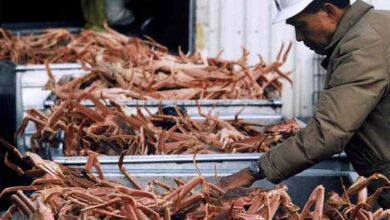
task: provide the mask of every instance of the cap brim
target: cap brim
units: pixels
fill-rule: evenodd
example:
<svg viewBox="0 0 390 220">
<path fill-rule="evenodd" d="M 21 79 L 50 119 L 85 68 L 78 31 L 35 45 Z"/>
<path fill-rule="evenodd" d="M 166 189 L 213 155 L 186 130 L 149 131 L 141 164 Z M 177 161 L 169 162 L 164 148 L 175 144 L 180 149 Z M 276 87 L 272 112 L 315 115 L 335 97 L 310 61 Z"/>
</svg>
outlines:
<svg viewBox="0 0 390 220">
<path fill-rule="evenodd" d="M 302 1 L 298 4 L 294 6 L 287 9 L 285 9 L 277 13 L 273 20 L 273 24 L 279 23 L 293 17 L 303 11 L 312 1 L 313 0 L 306 0 Z"/>
</svg>

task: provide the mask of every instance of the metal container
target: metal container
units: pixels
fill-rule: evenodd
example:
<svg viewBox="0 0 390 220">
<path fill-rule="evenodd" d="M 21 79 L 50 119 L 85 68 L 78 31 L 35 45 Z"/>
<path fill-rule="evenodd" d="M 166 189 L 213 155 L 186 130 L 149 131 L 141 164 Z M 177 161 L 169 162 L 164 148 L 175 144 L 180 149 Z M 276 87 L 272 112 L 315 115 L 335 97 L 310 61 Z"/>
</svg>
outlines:
<svg viewBox="0 0 390 220">
<path fill-rule="evenodd" d="M 124 111 L 129 115 L 136 114 L 138 107 L 145 115 L 149 115 L 149 112 L 154 113 L 158 112 L 159 105 L 179 105 L 184 107 L 191 118 L 195 120 L 205 120 L 205 118 L 200 115 L 198 107 L 206 114 L 211 111 L 212 111 L 214 115 L 223 120 L 234 120 L 237 114 L 239 114 L 239 118 L 247 122 L 254 123 L 265 126 L 282 122 L 283 118 L 281 115 L 281 110 L 282 104 L 280 101 L 264 100 L 200 100 L 198 106 L 196 100 L 180 101 L 173 101 L 165 100 L 160 102 L 152 100 L 133 100 L 122 103 L 125 106 Z M 28 147 L 30 143 L 28 139 L 36 130 L 34 126 L 31 124 L 26 130 L 27 138 L 25 138 L 24 146 Z M 48 109 L 54 105 L 54 101 L 46 100 L 44 104 L 45 108 Z M 82 101 L 82 104 L 93 109 L 95 107 L 90 101 Z"/>
<path fill-rule="evenodd" d="M 17 66 L 13 69 L 6 72 L 6 76 L 14 77 L 16 95 L 15 99 L 16 105 L 16 121 L 14 127 L 18 127 L 21 123 L 27 110 L 34 108 L 43 111 L 48 109 L 55 104 L 49 91 L 45 90 L 45 86 L 48 80 L 47 72 L 44 65 L 29 65 L 25 66 Z M 215 115 L 223 119 L 233 119 L 235 115 L 241 112 L 242 117 L 259 120 L 264 123 L 268 124 L 281 119 L 282 102 L 271 100 L 199 100 L 198 104 L 201 108 L 203 113 L 207 113 L 212 110 Z M 179 105 L 185 107 L 189 115 L 194 118 L 200 118 L 198 110 L 198 106 L 196 100 L 177 101 L 163 100 L 165 101 L 145 100 L 130 100 L 122 103 L 126 108 L 127 114 L 135 114 L 138 107 L 146 114 L 145 108 L 152 112 L 157 112 L 158 105 Z M 57 81 L 64 76 L 78 77 L 86 73 L 79 64 L 51 64 L 50 68 Z M 26 130 L 24 137 L 18 139 L 17 145 L 22 152 L 30 148 L 30 139 L 36 130 L 34 125 L 30 123 Z M 92 108 L 95 106 L 90 101 L 83 101 L 82 104 Z M 16 131 L 14 128 L 11 134 Z"/>
<path fill-rule="evenodd" d="M 4 74 L 15 79 L 15 83 L 11 85 L 15 91 L 16 95 L 15 97 L 16 111 L 8 113 L 15 115 L 15 122 L 16 129 L 21 123 L 27 110 L 34 108 L 42 111 L 45 110 L 44 106 L 44 102 L 50 93 L 51 92 L 44 89 L 48 79 L 47 71 L 44 65 L 19 65 Z M 51 64 L 50 67 L 54 77 L 58 80 L 62 77 L 68 75 L 75 77 L 81 76 L 86 73 L 84 72 L 79 64 Z M 17 145 L 23 153 L 25 150 L 25 146 L 29 149 L 31 136 L 36 131 L 35 126 L 31 123 L 30 123 L 23 138 L 18 139 Z"/>
<path fill-rule="evenodd" d="M 344 166 L 348 166 L 345 156 L 337 156 L 297 175 L 288 179 L 281 183 L 288 187 L 288 191 L 294 202 L 301 207 L 305 204 L 311 193 L 317 185 L 322 185 L 326 188 L 327 192 L 335 191 L 341 193 L 342 191 L 340 178 L 343 178 L 344 182 L 348 187 L 357 176 L 353 173 L 346 171 Z M 155 178 L 169 184 L 174 185 L 174 178 L 179 178 L 188 181 L 192 178 L 199 175 L 194 164 L 192 155 L 182 155 L 178 156 L 125 157 L 125 166 L 128 172 L 138 180 L 142 186 L 145 186 Z M 247 167 L 251 161 L 255 161 L 259 158 L 260 154 L 237 154 L 233 155 L 197 155 L 196 159 L 200 174 L 212 183 L 216 183 L 218 178 L 232 174 L 243 168 Z M 106 179 L 112 180 L 132 187 L 131 183 L 119 171 L 116 158 L 102 157 L 99 160 Z M 73 158 L 72 160 L 64 159 L 62 163 L 73 167 L 84 168 L 83 159 Z M 255 182 L 252 187 L 260 187 L 266 189 L 270 189 L 276 186 L 265 180 Z M 336 163 L 340 167 L 335 167 Z"/>
<path fill-rule="evenodd" d="M 292 199 L 294 204 L 299 206 L 302 209 L 313 191 L 318 185 L 324 185 L 327 194 L 331 192 L 342 193 L 341 178 L 347 187 L 352 184 L 356 177 L 355 173 L 324 170 L 308 170 L 281 183 L 282 184 L 288 186 L 288 192 Z M 198 174 L 185 175 L 181 174 L 161 174 L 145 173 L 141 174 L 139 173 L 133 175 L 138 179 L 142 186 L 146 186 L 148 182 L 152 181 L 153 179 L 157 179 L 165 183 L 175 186 L 173 180 L 176 176 L 187 182 Z M 123 184 L 131 187 L 131 185 L 124 176 L 120 173 L 118 169 L 109 169 L 103 166 L 103 170 L 105 174 L 105 178 L 108 180 L 112 180 Z M 271 189 L 276 186 L 265 180 L 254 182 L 253 187 L 259 187 L 265 189 Z M 203 173 L 201 174 L 209 181 L 215 183 L 216 181 L 214 177 Z M 27 219 L 17 214 L 13 219 Z M 221 178 L 224 174 L 217 175 Z"/>
<path fill-rule="evenodd" d="M 126 106 L 129 114 L 135 114 L 137 108 L 147 108 L 151 112 L 157 112 L 159 106 L 167 105 L 172 106 L 176 105 L 185 107 L 190 116 L 199 116 L 199 111 L 198 107 L 200 107 L 202 112 L 206 114 L 212 110 L 215 115 L 223 117 L 232 117 L 239 113 L 243 116 L 250 116 L 254 115 L 261 116 L 280 116 L 282 113 L 282 102 L 279 100 L 254 100 L 248 99 L 246 100 L 173 100 L 132 100 L 120 102 L 121 105 Z M 55 101 L 49 99 L 44 102 L 44 106 L 47 108 L 54 105 Z M 93 108 L 94 106 L 92 102 L 88 101 L 82 101 L 83 105 Z"/>
<path fill-rule="evenodd" d="M 224 174 L 232 173 L 237 170 L 245 168 L 253 161 L 257 161 L 263 153 L 243 153 L 239 154 L 210 154 L 188 155 L 158 155 L 136 156 L 125 156 L 124 163 L 131 173 L 152 173 L 156 174 L 160 173 L 183 174 L 197 174 L 194 162 L 195 159 L 200 170 L 204 174 L 214 174 L 214 169 L 217 168 L 218 174 Z M 312 169 L 330 170 L 337 171 L 350 171 L 350 164 L 345 154 L 339 154 L 321 162 L 313 167 Z M 70 157 L 56 156 L 51 159 L 56 162 L 69 166 L 85 166 L 87 157 Z M 100 163 L 105 165 L 108 168 L 117 168 L 119 157 L 117 156 L 99 156 L 98 158 Z"/>
<path fill-rule="evenodd" d="M 322 185 L 326 188 L 326 195 L 331 192 L 336 192 L 342 195 L 341 178 L 346 186 L 350 186 L 353 182 L 356 175 L 350 172 L 341 172 L 326 170 L 308 170 L 298 175 L 290 178 L 281 183 L 279 183 L 288 187 L 288 192 L 292 199 L 294 204 L 295 204 L 302 208 L 309 199 L 310 195 L 317 186 Z M 177 176 L 187 182 L 198 174 L 186 175 L 163 175 L 165 174 L 156 175 L 145 173 L 147 174 L 138 174 L 132 175 L 138 179 L 142 186 L 145 186 L 154 179 L 157 179 L 165 183 L 175 186 L 173 179 Z M 122 175 L 111 170 L 107 170 L 108 174 L 104 178 L 115 181 L 126 185 L 131 186 L 127 179 Z M 264 189 L 271 189 L 276 186 L 266 180 L 262 180 L 254 183 L 251 187 L 256 187 Z M 212 183 L 216 183 L 215 176 L 207 176 L 202 173 L 205 178 Z M 219 177 L 223 177 L 225 175 L 218 175 Z"/>
<path fill-rule="evenodd" d="M 275 124 L 279 123 L 283 121 L 283 117 L 279 115 L 252 115 L 248 116 L 240 116 L 239 118 L 244 122 L 248 122 L 266 126 L 266 125 Z M 87 157 L 65 157 L 63 154 L 63 146 L 61 143 L 57 148 L 53 147 L 49 147 L 48 154 L 48 158 L 49 158 L 57 162 L 66 164 L 65 161 L 82 161 L 81 163 L 85 164 L 87 160 Z M 105 161 L 109 158 L 110 163 L 117 163 L 120 156 L 105 156 L 101 158 Z M 135 156 L 132 158 L 140 158 L 141 161 L 146 161 L 150 159 L 153 160 L 153 158 L 158 158 L 161 156 Z M 225 120 L 233 120 L 235 116 L 223 116 L 225 117 L 220 116 L 219 118 Z M 204 118 L 200 116 L 192 116 L 191 118 L 195 120 L 204 120 Z M 302 122 L 298 120 L 299 127 L 305 127 L 306 125 Z M 173 160 L 177 156 L 168 156 L 169 160 Z M 223 155 L 238 155 L 236 154 L 220 154 Z M 178 158 L 183 155 L 177 155 Z M 228 156 L 222 158 L 230 158 Z M 246 155 L 251 155 L 250 153 Z M 261 129 L 258 130 L 261 132 Z"/>
</svg>

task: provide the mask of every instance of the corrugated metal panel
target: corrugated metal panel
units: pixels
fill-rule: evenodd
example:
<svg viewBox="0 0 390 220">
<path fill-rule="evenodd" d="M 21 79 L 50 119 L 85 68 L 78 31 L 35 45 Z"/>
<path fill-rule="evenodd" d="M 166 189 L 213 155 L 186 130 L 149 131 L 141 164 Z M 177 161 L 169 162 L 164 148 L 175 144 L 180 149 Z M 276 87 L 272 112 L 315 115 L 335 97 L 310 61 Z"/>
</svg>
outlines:
<svg viewBox="0 0 390 220">
<path fill-rule="evenodd" d="M 257 54 L 261 54 L 265 59 L 269 60 L 271 54 L 269 54 L 270 48 L 270 34 L 271 24 L 270 20 L 272 11 L 270 12 L 272 5 L 270 1 L 248 0 L 198 0 L 198 11 L 197 18 L 198 26 L 204 33 L 204 39 L 197 42 L 205 42 L 202 51 L 207 54 L 213 57 L 223 50 L 222 56 L 227 59 L 235 59 L 242 55 L 242 47 L 249 48 L 252 53 L 251 62 L 259 61 Z M 278 47 L 280 46 L 282 42 L 278 42 Z"/>
<path fill-rule="evenodd" d="M 269 13 L 264 13 L 263 11 L 269 11 L 271 5 L 270 3 L 271 1 L 248 0 L 244 1 L 246 10 L 244 24 L 245 29 L 244 34 L 244 44 L 250 51 L 254 55 L 250 57 L 250 62 L 258 62 L 259 58 L 258 58 L 257 54 L 261 54 L 263 56 L 268 60 L 269 56 L 269 45 L 270 33 L 269 31 L 270 17 Z M 262 12 L 258 12 L 261 8 Z"/>
<path fill-rule="evenodd" d="M 220 30 L 221 34 L 220 39 L 220 44 L 224 50 L 224 57 L 228 59 L 234 59 L 240 56 L 241 52 L 240 47 L 244 45 L 243 39 L 244 32 L 243 34 L 244 28 L 244 15 L 245 11 L 244 6 L 244 0 L 221 0 L 220 9 L 220 15 L 222 19 L 220 21 Z"/>
<path fill-rule="evenodd" d="M 268 47 L 270 51 L 269 59 L 272 60 L 276 57 L 282 43 L 287 44 L 292 41 L 294 46 L 287 62 L 282 69 L 285 71 L 293 71 L 292 78 L 294 84 L 292 87 L 286 80 L 284 83 L 284 88 L 282 97 L 283 105 L 283 115 L 289 118 L 297 115 L 295 106 L 300 102 L 297 90 L 301 87 L 295 83 L 299 81 L 302 76 L 301 72 L 297 72 L 297 56 L 296 58 L 297 51 L 296 49 L 298 45 L 295 40 L 295 32 L 292 27 L 287 25 L 283 22 L 276 24 L 272 25 L 272 20 L 276 12 L 276 8 L 273 3 L 273 1 L 268 1 L 270 5 L 269 10 L 271 13 L 270 19 L 268 22 L 271 33 L 270 34 L 270 39 Z"/>
</svg>

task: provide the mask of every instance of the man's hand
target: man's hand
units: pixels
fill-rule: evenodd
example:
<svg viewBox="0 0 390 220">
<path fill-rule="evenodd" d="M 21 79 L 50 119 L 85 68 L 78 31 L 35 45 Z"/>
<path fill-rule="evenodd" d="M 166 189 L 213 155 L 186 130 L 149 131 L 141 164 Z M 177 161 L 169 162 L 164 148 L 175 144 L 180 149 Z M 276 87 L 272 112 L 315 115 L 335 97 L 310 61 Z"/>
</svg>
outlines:
<svg viewBox="0 0 390 220">
<path fill-rule="evenodd" d="M 249 171 L 248 168 L 247 168 L 240 171 L 229 176 L 228 176 L 221 178 L 219 186 L 224 189 L 226 191 L 228 191 L 232 189 L 243 187 L 248 187 L 252 185 L 256 180 L 255 177 L 252 176 Z"/>
</svg>

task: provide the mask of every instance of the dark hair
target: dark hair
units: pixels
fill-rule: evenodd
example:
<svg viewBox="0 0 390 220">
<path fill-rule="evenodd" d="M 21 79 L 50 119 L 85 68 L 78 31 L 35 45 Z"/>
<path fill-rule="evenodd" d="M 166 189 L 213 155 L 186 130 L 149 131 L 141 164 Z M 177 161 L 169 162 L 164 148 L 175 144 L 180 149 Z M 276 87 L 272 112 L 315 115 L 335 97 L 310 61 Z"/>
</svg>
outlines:
<svg viewBox="0 0 390 220">
<path fill-rule="evenodd" d="M 304 10 L 303 12 L 306 13 L 315 13 L 321 10 L 324 4 L 327 3 L 333 4 L 339 8 L 344 9 L 350 6 L 350 0 L 315 0 L 307 6 Z"/>
</svg>

